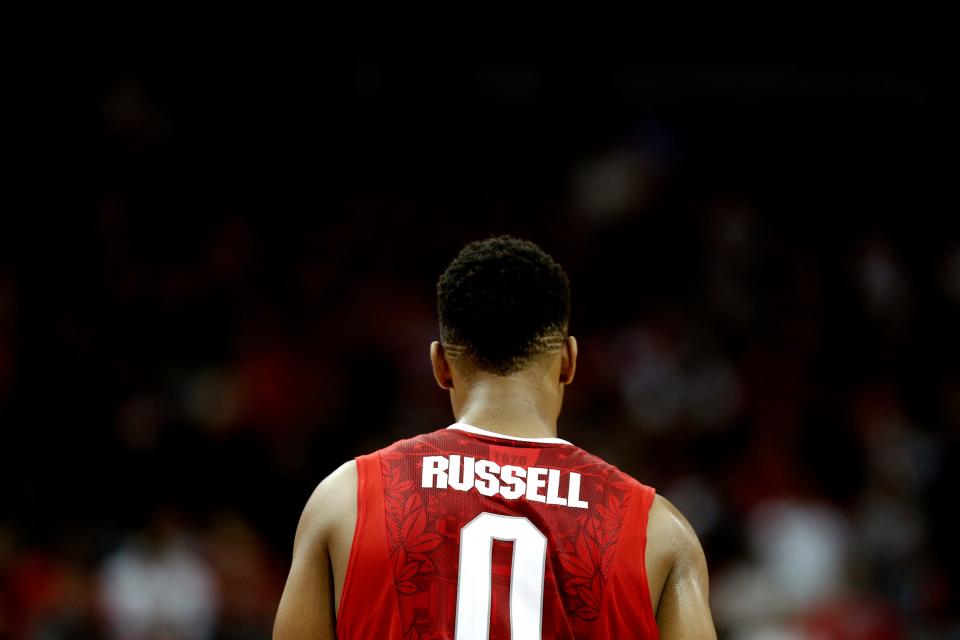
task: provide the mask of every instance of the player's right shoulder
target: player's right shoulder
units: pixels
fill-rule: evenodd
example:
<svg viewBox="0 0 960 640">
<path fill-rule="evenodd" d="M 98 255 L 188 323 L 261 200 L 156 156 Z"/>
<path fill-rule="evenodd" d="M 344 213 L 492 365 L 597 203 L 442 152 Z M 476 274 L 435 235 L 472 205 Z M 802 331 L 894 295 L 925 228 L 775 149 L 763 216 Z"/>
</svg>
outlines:
<svg viewBox="0 0 960 640">
<path fill-rule="evenodd" d="M 655 612 L 666 581 L 672 575 L 701 575 L 706 579 L 706 562 L 700 542 L 693 528 L 680 511 L 664 497 L 657 495 L 654 499 L 648 515 L 646 564 L 651 598 L 653 602 Z"/>
<path fill-rule="evenodd" d="M 657 545 L 668 558 L 674 560 L 696 553 L 700 546 L 698 538 L 693 528 L 681 512 L 667 499 L 660 495 L 656 495 L 651 506 L 648 521 L 648 539 Z"/>
</svg>

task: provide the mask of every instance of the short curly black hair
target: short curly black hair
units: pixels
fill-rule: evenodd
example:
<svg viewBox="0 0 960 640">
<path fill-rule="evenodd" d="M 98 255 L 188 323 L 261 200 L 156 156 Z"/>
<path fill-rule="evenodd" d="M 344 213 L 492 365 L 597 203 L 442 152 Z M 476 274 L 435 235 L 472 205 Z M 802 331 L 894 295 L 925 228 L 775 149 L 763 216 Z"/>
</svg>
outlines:
<svg viewBox="0 0 960 640">
<path fill-rule="evenodd" d="M 441 340 L 448 355 L 458 359 L 463 354 L 480 370 L 506 376 L 523 369 L 536 356 L 559 348 L 567 334 L 570 314 L 570 287 L 568 278 L 562 267 L 533 242 L 504 235 L 467 244 L 442 274 L 437 285 L 438 306 Z"/>
</svg>

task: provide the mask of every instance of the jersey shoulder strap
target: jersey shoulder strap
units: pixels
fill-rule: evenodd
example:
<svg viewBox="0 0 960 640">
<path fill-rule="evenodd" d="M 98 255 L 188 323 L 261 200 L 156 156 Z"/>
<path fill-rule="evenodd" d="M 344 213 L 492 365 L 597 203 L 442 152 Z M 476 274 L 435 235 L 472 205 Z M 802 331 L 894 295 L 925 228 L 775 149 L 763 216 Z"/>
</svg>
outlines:
<svg viewBox="0 0 960 640">
<path fill-rule="evenodd" d="M 374 638 L 386 640 L 401 639 L 402 630 L 396 593 L 392 580 L 384 578 L 392 574 L 384 513 L 384 493 L 379 452 L 356 457 L 358 481 L 357 521 L 337 617 L 337 637 L 343 639 L 365 639 Z"/>
<path fill-rule="evenodd" d="M 636 482 L 623 519 L 622 531 L 630 533 L 620 540 L 613 563 L 606 594 L 595 638 L 603 640 L 621 638 L 625 629 L 636 630 L 636 637 L 649 638 L 660 638 L 651 599 L 646 566 L 648 516 L 656 494 L 653 488 Z"/>
</svg>

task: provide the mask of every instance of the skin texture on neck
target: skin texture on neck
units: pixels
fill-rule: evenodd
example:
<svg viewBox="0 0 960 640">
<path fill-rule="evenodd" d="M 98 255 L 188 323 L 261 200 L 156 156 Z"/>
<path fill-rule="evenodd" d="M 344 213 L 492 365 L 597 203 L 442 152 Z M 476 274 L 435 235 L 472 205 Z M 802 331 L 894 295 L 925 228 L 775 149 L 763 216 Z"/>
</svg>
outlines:
<svg viewBox="0 0 960 640">
<path fill-rule="evenodd" d="M 564 387 L 572 382 L 576 368 L 577 346 L 575 338 L 567 336 L 561 350 L 537 357 L 525 369 L 510 375 L 502 376 L 479 370 L 459 358 L 449 358 L 440 342 L 431 343 L 430 352 L 434 375 L 439 386 L 448 391 L 454 415 L 458 421 L 508 436 L 528 438 L 557 437 L 557 420 L 562 404 Z"/>
</svg>

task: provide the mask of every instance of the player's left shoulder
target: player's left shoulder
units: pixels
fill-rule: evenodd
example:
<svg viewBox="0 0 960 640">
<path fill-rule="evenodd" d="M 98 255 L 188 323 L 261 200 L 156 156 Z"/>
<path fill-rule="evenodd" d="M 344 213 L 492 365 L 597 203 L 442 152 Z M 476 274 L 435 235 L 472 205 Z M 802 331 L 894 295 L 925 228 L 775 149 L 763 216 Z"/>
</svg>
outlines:
<svg viewBox="0 0 960 640">
<path fill-rule="evenodd" d="M 350 460 L 339 467 L 319 483 L 312 493 L 303 510 L 297 532 L 297 538 L 303 538 L 324 547 L 349 514 L 355 513 L 357 501 L 357 487 L 358 475 L 356 461 Z"/>
<path fill-rule="evenodd" d="M 335 634 L 334 612 L 336 608 L 334 587 L 331 583 L 331 568 L 337 569 L 337 558 L 331 553 L 336 548 L 337 520 L 348 517 L 351 501 L 356 502 L 356 464 L 352 461 L 342 465 L 327 477 L 314 489 L 303 510 L 297 527 L 290 569 L 279 607 L 274 628 L 273 638 L 333 638 Z"/>
</svg>

